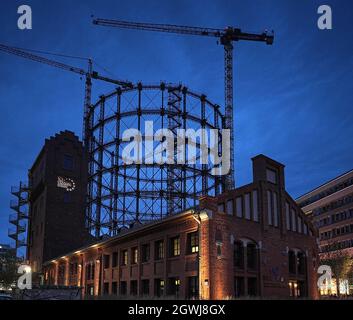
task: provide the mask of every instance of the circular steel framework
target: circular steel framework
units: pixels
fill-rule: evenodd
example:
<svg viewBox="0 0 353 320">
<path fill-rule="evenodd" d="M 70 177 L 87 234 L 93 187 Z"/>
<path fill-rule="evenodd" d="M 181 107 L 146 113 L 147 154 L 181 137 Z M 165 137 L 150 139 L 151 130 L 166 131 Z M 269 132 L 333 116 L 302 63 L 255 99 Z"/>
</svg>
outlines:
<svg viewBox="0 0 353 320">
<path fill-rule="evenodd" d="M 146 161 L 147 154 L 143 155 L 143 163 L 128 163 L 123 157 L 123 150 L 130 142 L 123 138 L 124 131 L 134 128 L 143 133 L 146 121 L 152 121 L 154 132 L 161 129 L 169 129 L 176 137 L 178 129 L 216 129 L 219 134 L 218 140 L 219 146 L 222 138 L 221 130 L 225 125 L 224 117 L 218 105 L 211 103 L 206 96 L 193 93 L 183 86 L 170 84 L 146 85 L 140 83 L 130 88 L 118 88 L 109 94 L 101 96 L 97 102 L 91 106 L 89 113 L 89 151 L 88 203 L 87 208 L 87 226 L 91 233 L 97 237 L 104 235 L 112 236 L 117 234 L 121 228 L 128 227 L 137 222 L 143 223 L 197 207 L 200 195 L 216 195 L 223 191 L 225 180 L 220 176 L 211 175 L 212 163 L 201 163 L 201 143 L 194 144 L 196 151 L 196 161 L 179 164 L 177 160 L 172 163 L 157 164 Z M 144 148 L 147 142 L 147 135 L 143 135 L 141 144 Z M 177 145 L 172 157 L 175 161 L 178 156 L 178 150 Z M 153 141 L 153 147 L 165 140 Z M 185 154 L 190 141 L 186 140 Z M 222 147 L 218 147 L 219 154 Z"/>
</svg>

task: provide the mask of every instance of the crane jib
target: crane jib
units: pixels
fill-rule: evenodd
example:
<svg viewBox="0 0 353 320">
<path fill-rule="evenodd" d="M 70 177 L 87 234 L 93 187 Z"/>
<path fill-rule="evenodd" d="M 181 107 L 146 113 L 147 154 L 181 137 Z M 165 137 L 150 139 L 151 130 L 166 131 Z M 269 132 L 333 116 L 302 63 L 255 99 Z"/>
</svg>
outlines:
<svg viewBox="0 0 353 320">
<path fill-rule="evenodd" d="M 101 26 L 122 28 L 123 29 L 131 29 L 149 31 L 171 33 L 193 35 L 217 37 L 226 42 L 243 40 L 250 41 L 260 41 L 265 42 L 272 45 L 274 36 L 266 32 L 260 34 L 250 33 L 246 33 L 242 32 L 239 28 L 228 27 L 224 29 L 208 28 L 184 26 L 180 25 L 147 23 L 123 21 L 97 18 L 93 20 L 93 24 Z"/>
</svg>

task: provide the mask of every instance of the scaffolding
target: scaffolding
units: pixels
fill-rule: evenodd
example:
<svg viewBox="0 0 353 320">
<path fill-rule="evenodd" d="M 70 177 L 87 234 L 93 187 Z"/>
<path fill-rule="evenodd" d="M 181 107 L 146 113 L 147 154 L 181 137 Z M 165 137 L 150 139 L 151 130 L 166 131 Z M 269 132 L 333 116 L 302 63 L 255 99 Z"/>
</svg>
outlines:
<svg viewBox="0 0 353 320">
<path fill-rule="evenodd" d="M 29 217 L 28 212 L 29 188 L 27 184 L 20 182 L 19 186 L 11 187 L 11 193 L 16 199 L 10 200 L 10 208 L 15 212 L 9 215 L 9 222 L 14 226 L 8 229 L 8 236 L 15 241 L 15 245 L 16 255 L 18 254 L 18 249 L 22 247 L 27 247 L 27 243 L 26 236 L 27 225 L 26 221 Z"/>
</svg>

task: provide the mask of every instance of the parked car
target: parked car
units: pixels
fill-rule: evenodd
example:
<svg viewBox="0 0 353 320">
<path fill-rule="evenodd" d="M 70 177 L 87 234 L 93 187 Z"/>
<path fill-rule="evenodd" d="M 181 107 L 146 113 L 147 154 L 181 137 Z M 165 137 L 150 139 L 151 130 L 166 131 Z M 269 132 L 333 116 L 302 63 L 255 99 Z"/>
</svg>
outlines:
<svg viewBox="0 0 353 320">
<path fill-rule="evenodd" d="M 0 293 L 0 301 L 9 300 L 13 300 L 12 296 L 8 294 Z"/>
</svg>

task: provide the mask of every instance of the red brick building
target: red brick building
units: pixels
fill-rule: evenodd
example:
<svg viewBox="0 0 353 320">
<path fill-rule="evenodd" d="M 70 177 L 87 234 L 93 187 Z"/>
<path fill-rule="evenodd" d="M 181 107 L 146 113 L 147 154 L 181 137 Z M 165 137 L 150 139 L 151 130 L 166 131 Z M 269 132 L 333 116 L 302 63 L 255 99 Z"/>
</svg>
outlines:
<svg viewBox="0 0 353 320">
<path fill-rule="evenodd" d="M 184 298 L 218 299 L 243 296 L 282 297 L 317 297 L 316 278 L 317 253 L 316 231 L 295 202 L 285 190 L 283 165 L 262 155 L 253 158 L 253 182 L 217 197 L 204 197 L 200 199 L 200 209 L 168 217 L 159 221 L 143 225 L 136 225 L 114 237 L 57 258 L 44 264 L 44 277 L 46 284 L 57 285 L 76 285 L 82 287 L 82 295 L 115 295 L 166 296 Z"/>
</svg>

